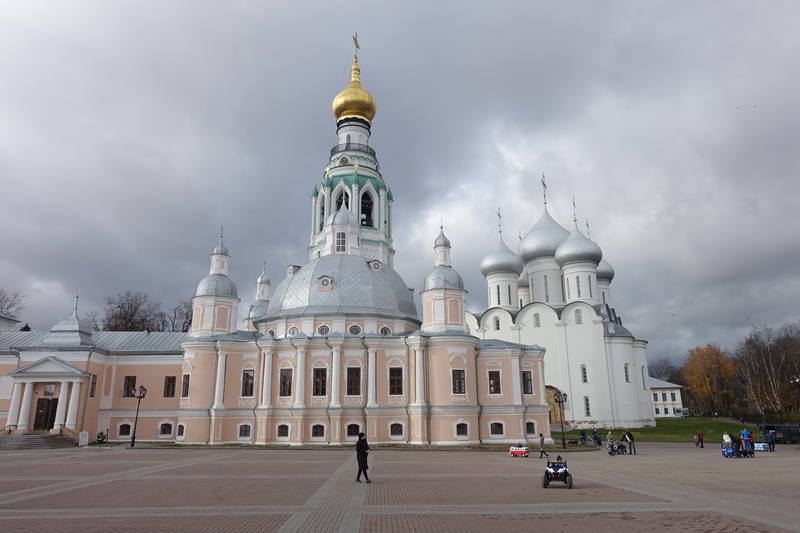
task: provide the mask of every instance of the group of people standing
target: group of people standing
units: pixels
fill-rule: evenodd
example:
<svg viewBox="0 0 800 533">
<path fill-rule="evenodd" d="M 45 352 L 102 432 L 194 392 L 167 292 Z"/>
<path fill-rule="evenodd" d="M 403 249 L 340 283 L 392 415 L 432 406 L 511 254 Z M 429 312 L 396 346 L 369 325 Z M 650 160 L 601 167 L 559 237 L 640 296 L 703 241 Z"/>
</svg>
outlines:
<svg viewBox="0 0 800 533">
<path fill-rule="evenodd" d="M 737 451 L 743 451 L 750 452 L 754 450 L 755 444 L 755 434 L 746 428 L 742 428 L 738 435 L 725 432 L 723 434 L 723 444 L 732 446 Z M 762 435 L 763 441 L 767 443 L 769 452 L 775 452 L 775 434 L 769 430 L 763 430 Z"/>
</svg>

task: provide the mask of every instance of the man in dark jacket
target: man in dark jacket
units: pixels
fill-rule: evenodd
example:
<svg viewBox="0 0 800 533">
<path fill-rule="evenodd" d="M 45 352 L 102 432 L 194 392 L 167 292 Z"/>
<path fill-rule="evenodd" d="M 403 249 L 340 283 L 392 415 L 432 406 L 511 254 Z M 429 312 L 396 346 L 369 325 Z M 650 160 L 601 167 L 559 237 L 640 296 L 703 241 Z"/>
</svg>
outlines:
<svg viewBox="0 0 800 533">
<path fill-rule="evenodd" d="M 363 432 L 358 435 L 359 438 L 356 445 L 356 452 L 359 469 L 356 480 L 357 482 L 361 482 L 361 475 L 364 475 L 366 483 L 372 483 L 367 474 L 368 466 L 368 455 L 369 447 L 366 438 L 366 436 Z"/>
<path fill-rule="evenodd" d="M 634 438 L 633 434 L 627 429 L 623 432 L 623 440 L 629 448 L 629 454 L 636 455 L 636 450 Z"/>
</svg>

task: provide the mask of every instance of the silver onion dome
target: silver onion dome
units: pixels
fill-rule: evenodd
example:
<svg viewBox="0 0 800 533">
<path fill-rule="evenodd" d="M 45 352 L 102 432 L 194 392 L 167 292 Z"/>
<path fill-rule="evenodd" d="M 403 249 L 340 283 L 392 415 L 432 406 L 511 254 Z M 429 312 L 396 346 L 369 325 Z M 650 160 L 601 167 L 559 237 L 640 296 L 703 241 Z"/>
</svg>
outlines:
<svg viewBox="0 0 800 533">
<path fill-rule="evenodd" d="M 612 265 L 604 259 L 602 259 L 599 264 L 596 270 L 596 274 L 597 280 L 605 280 L 611 282 L 615 275 L 615 271 Z"/>
<path fill-rule="evenodd" d="M 348 225 L 350 222 L 350 212 L 343 204 L 341 208 L 331 216 L 330 221 L 331 225 Z"/>
<path fill-rule="evenodd" d="M 221 241 L 212 251 L 212 255 L 229 255 L 229 251 L 227 247 L 223 245 Z"/>
<path fill-rule="evenodd" d="M 525 235 L 520 244 L 519 252 L 523 260 L 527 263 L 541 257 L 553 257 L 558 247 L 566 240 L 569 235 L 569 231 L 556 222 L 550 215 L 546 207 L 541 216 L 532 229 Z"/>
<path fill-rule="evenodd" d="M 254 301 L 250 306 L 247 317 L 248 320 L 253 320 L 261 317 L 266 315 L 269 305 L 269 301 L 259 299 Z"/>
<path fill-rule="evenodd" d="M 459 273 L 450 266 L 440 265 L 431 270 L 426 277 L 424 282 L 423 291 L 435 289 L 455 289 L 464 290 L 464 285 L 463 280 Z"/>
<path fill-rule="evenodd" d="M 207 276 L 198 284 L 195 296 L 213 296 L 233 298 L 239 298 L 235 284 L 227 275 L 216 273 Z"/>
<path fill-rule="evenodd" d="M 513 273 L 519 275 L 523 269 L 524 265 L 521 258 L 507 247 L 502 239 L 501 234 L 496 249 L 485 257 L 481 262 L 480 267 L 481 273 L 485 276 L 495 273 Z"/>
<path fill-rule="evenodd" d="M 266 272 L 266 270 L 263 270 L 261 274 L 259 276 L 257 280 L 257 284 L 271 284 L 271 281 Z"/>
<path fill-rule="evenodd" d="M 437 237 L 434 244 L 434 248 L 441 246 L 450 247 L 451 247 L 451 244 L 449 240 L 445 235 L 443 232 L 443 228 L 440 227 L 440 233 Z"/>
<path fill-rule="evenodd" d="M 571 232 L 569 236 L 557 249 L 555 253 L 555 259 L 559 266 L 575 262 L 591 262 L 598 264 L 602 258 L 602 251 L 598 245 L 593 241 L 585 236 L 580 230 L 576 228 Z"/>
</svg>

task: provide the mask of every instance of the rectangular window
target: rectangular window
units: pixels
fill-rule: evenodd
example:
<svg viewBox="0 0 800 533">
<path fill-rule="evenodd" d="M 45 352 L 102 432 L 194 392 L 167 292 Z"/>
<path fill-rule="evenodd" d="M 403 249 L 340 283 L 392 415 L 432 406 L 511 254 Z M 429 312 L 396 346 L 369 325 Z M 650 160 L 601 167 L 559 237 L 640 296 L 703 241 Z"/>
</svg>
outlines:
<svg viewBox="0 0 800 533">
<path fill-rule="evenodd" d="M 593 298 L 593 293 L 591 280 L 591 276 L 587 276 L 587 283 L 590 295 L 590 298 Z"/>
<path fill-rule="evenodd" d="M 660 414 L 660 410 L 657 406 L 655 409 L 655 414 L 658 415 Z"/>
<path fill-rule="evenodd" d="M 671 401 L 674 402 L 676 401 L 676 396 L 675 392 L 672 392 L 670 393 L 671 397 Z"/>
<path fill-rule="evenodd" d="M 562 275 L 562 280 L 565 284 L 566 288 L 567 301 L 571 299 L 571 293 L 569 281 L 568 279 L 565 280 Z"/>
<path fill-rule="evenodd" d="M 90 388 L 90 392 L 89 396 L 91 397 L 95 397 L 96 393 L 97 379 L 97 375 L 92 373 L 91 377 Z"/>
<path fill-rule="evenodd" d="M 125 397 L 132 397 L 135 395 L 136 383 L 136 376 L 124 376 L 123 395 Z"/>
<path fill-rule="evenodd" d="M 46 396 L 54 396 L 55 394 L 55 385 L 53 384 L 45 384 L 43 388 L 43 395 Z"/>
<path fill-rule="evenodd" d="M 590 401 L 588 396 L 585 396 L 584 398 L 585 416 L 589 417 L 591 414 L 590 405 Z"/>
<path fill-rule="evenodd" d="M 346 234 L 343 232 L 336 232 L 335 252 L 346 252 Z"/>
<path fill-rule="evenodd" d="M 548 276 L 545 274 L 543 277 L 544 288 L 545 298 L 545 302 L 549 302 L 549 293 Z"/>
<path fill-rule="evenodd" d="M 508 292 L 508 304 L 511 305 L 512 299 L 511 289 L 511 285 L 509 285 L 507 286 Z"/>
<path fill-rule="evenodd" d="M 500 371 L 488 371 L 489 387 L 489 394 L 501 394 Z"/>
<path fill-rule="evenodd" d="M 667 400 L 667 396 L 665 392 L 662 392 L 662 401 L 666 402 Z"/>
<path fill-rule="evenodd" d="M 453 369 L 452 372 L 452 390 L 453 394 L 465 394 L 465 370 Z"/>
<path fill-rule="evenodd" d="M 181 397 L 184 398 L 188 398 L 189 396 L 190 374 L 183 374 L 182 377 L 182 382 Z"/>
<path fill-rule="evenodd" d="M 498 285 L 496 286 L 497 300 L 497 305 L 499 306 L 501 305 L 500 298 L 500 286 Z"/>
<path fill-rule="evenodd" d="M 522 371 L 522 376 L 523 394 L 533 394 L 533 390 L 532 371 Z"/>
<path fill-rule="evenodd" d="M 313 368 L 313 396 L 327 396 L 327 368 Z"/>
<path fill-rule="evenodd" d="M 292 392 L 292 369 L 281 369 L 280 372 L 279 395 L 284 397 L 291 396 Z"/>
<path fill-rule="evenodd" d="M 254 396 L 254 380 L 255 370 L 251 369 L 244 369 L 242 375 L 242 384 L 241 397 L 250 397 Z"/>
<path fill-rule="evenodd" d="M 654 392 L 653 395 L 653 399 L 654 401 L 658 401 L 658 394 Z"/>
<path fill-rule="evenodd" d="M 581 287 L 580 280 L 579 276 L 576 275 L 576 281 L 577 297 L 580 298 L 581 296 Z"/>
<path fill-rule="evenodd" d="M 348 367 L 346 375 L 347 386 L 346 384 L 347 390 L 346 394 L 350 396 L 360 396 L 360 388 L 361 378 L 360 380 L 361 368 L 359 367 Z"/>
<path fill-rule="evenodd" d="M 163 397 L 174 397 L 176 389 L 176 376 L 165 376 L 164 383 L 164 392 Z"/>
<path fill-rule="evenodd" d="M 581 368 L 581 377 L 582 383 L 588 383 L 588 373 L 586 365 L 582 365 Z"/>
<path fill-rule="evenodd" d="M 389 395 L 403 395 L 403 368 L 389 368 Z"/>
</svg>

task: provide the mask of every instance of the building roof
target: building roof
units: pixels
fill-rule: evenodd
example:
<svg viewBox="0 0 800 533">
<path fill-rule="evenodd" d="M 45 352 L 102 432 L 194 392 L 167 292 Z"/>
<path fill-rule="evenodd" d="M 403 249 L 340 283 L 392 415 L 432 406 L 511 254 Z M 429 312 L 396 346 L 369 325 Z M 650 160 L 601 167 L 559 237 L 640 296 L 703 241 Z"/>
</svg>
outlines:
<svg viewBox="0 0 800 533">
<path fill-rule="evenodd" d="M 179 332 L 114 331 L 101 331 L 91 333 L 91 346 L 107 352 L 134 353 L 177 353 L 182 352 L 181 343 L 189 338 L 187 333 Z M 0 333 L 0 352 L 6 352 L 13 348 L 25 349 L 48 348 L 57 351 L 59 346 L 50 345 L 45 342 L 50 333 L 46 331 L 30 331 L 26 332 L 8 332 Z M 87 350 L 90 345 L 84 345 Z"/>
<path fill-rule="evenodd" d="M 653 376 L 648 376 L 649 384 L 649 388 L 653 389 L 654 388 L 683 388 L 683 386 L 652 377 Z"/>
<path fill-rule="evenodd" d="M 0 319 L 4 319 L 19 323 L 21 321 L 10 315 L 5 314 L 1 312 L 0 313 Z"/>
</svg>

